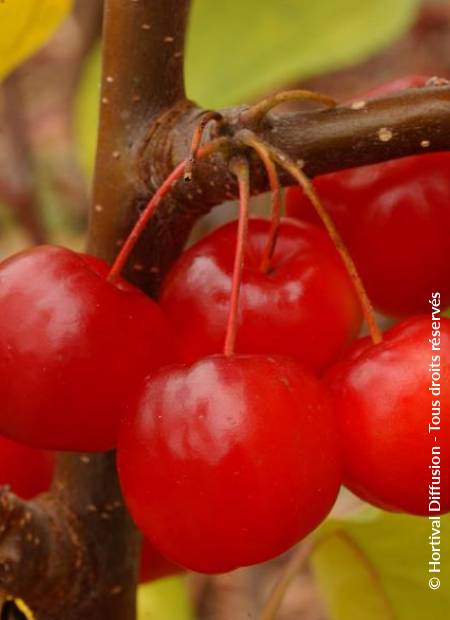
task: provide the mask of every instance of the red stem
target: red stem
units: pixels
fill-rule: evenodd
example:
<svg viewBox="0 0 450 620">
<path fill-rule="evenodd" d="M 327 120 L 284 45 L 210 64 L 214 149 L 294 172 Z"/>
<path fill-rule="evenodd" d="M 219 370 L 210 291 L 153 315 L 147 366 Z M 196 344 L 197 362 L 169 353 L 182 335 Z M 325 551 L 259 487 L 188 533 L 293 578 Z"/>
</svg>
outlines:
<svg viewBox="0 0 450 620">
<path fill-rule="evenodd" d="M 107 277 L 108 281 L 113 282 L 119 277 L 127 262 L 132 251 L 151 218 L 162 200 L 172 189 L 174 183 L 184 176 L 186 161 L 182 161 L 176 167 L 166 178 L 150 200 L 128 236 L 113 264 Z M 197 152 L 197 159 L 201 159 L 218 150 L 225 140 L 219 138 L 199 148 Z"/>
<path fill-rule="evenodd" d="M 267 273 L 270 269 L 271 263 L 277 240 L 281 216 L 281 193 L 279 181 L 275 165 L 273 163 L 267 150 L 259 145 L 254 145 L 254 148 L 260 157 L 265 167 L 268 178 L 272 196 L 271 225 L 266 245 L 263 254 L 260 266 L 260 272 Z"/>
<path fill-rule="evenodd" d="M 219 123 L 222 119 L 222 115 L 220 113 L 213 111 L 205 111 L 201 116 L 200 120 L 194 131 L 191 144 L 190 153 L 186 163 L 184 175 L 184 180 L 188 182 L 192 179 L 192 172 L 203 135 L 206 127 L 210 121 L 214 120 Z"/>
<path fill-rule="evenodd" d="M 248 130 L 242 130 L 239 135 L 241 142 L 257 150 L 265 150 L 274 162 L 291 174 L 293 178 L 297 181 L 311 202 L 341 257 L 349 275 L 352 280 L 374 344 L 382 342 L 382 333 L 377 323 L 373 308 L 355 264 L 332 219 L 323 205 L 311 181 L 294 161 L 287 155 L 272 145 L 269 145 L 261 140 L 252 132 Z"/>
<path fill-rule="evenodd" d="M 233 272 L 232 287 L 230 297 L 230 307 L 224 349 L 224 355 L 231 356 L 234 352 L 237 330 L 238 306 L 244 263 L 244 252 L 247 238 L 249 202 L 250 195 L 249 172 L 249 167 L 247 161 L 243 158 L 235 158 L 230 165 L 230 169 L 236 176 L 238 180 L 239 196 L 239 218 L 235 257 Z"/>
<path fill-rule="evenodd" d="M 289 90 L 276 93 L 257 103 L 241 113 L 240 118 L 242 123 L 247 126 L 258 125 L 275 106 L 291 101 L 302 101 L 309 100 L 323 104 L 328 107 L 336 107 L 336 101 L 332 98 L 324 94 L 301 89 Z"/>
</svg>

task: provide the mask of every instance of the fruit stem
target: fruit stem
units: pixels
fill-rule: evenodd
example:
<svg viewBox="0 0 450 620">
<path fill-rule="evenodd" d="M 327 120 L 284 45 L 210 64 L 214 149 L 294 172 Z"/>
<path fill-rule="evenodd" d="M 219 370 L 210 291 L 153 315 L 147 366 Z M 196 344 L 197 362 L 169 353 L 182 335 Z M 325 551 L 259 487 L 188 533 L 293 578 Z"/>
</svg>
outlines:
<svg viewBox="0 0 450 620">
<path fill-rule="evenodd" d="M 311 202 L 324 225 L 343 261 L 356 290 L 366 322 L 368 326 L 373 343 L 378 345 L 382 340 L 382 333 L 376 321 L 374 310 L 368 296 L 355 264 L 332 219 L 323 205 L 311 181 L 295 162 L 287 155 L 272 145 L 268 145 L 256 137 L 250 130 L 242 130 L 239 134 L 239 140 L 255 149 L 255 144 L 262 143 L 269 153 L 272 160 L 294 177 Z"/>
<path fill-rule="evenodd" d="M 286 593 L 293 580 L 304 567 L 314 549 L 315 545 L 311 539 L 305 539 L 298 547 L 291 559 L 287 564 L 282 574 L 280 579 L 272 591 L 261 613 L 260 620 L 275 620 L 278 611 L 282 603 Z"/>
<path fill-rule="evenodd" d="M 272 196 L 271 225 L 267 242 L 263 254 L 260 265 L 260 272 L 267 273 L 270 269 L 271 263 L 277 240 L 281 216 L 281 193 L 279 181 L 276 168 L 267 149 L 261 143 L 256 143 L 252 146 L 264 164 L 269 181 Z"/>
<path fill-rule="evenodd" d="M 184 176 L 186 160 L 184 160 L 176 166 L 176 167 L 166 178 L 150 200 L 125 241 L 111 268 L 107 277 L 107 281 L 112 282 L 118 278 L 125 265 L 139 238 L 162 200 L 171 190 L 174 183 Z M 197 158 L 200 159 L 204 158 L 220 149 L 228 140 L 227 138 L 218 138 L 197 149 Z"/>
<path fill-rule="evenodd" d="M 230 307 L 228 319 L 224 349 L 224 355 L 231 356 L 234 352 L 237 331 L 238 309 L 240 291 L 244 264 L 244 252 L 247 238 L 249 202 L 250 194 L 249 167 L 247 160 L 241 156 L 237 156 L 230 161 L 230 170 L 238 178 L 239 196 L 239 219 L 233 272 L 232 287 L 230 297 Z"/>
<path fill-rule="evenodd" d="M 224 119 L 221 114 L 215 111 L 211 111 L 207 110 L 201 114 L 199 122 L 194 131 L 191 144 L 189 156 L 186 161 L 184 176 L 184 182 L 191 182 L 193 169 L 204 131 L 209 122 L 213 120 L 219 123 Z"/>
<path fill-rule="evenodd" d="M 243 124 L 254 127 L 260 124 L 266 115 L 275 107 L 283 103 L 290 101 L 302 101 L 309 100 L 324 104 L 328 107 L 336 107 L 336 101 L 332 98 L 323 94 L 307 90 L 298 89 L 294 90 L 282 91 L 260 101 L 241 113 L 240 119 Z"/>
</svg>

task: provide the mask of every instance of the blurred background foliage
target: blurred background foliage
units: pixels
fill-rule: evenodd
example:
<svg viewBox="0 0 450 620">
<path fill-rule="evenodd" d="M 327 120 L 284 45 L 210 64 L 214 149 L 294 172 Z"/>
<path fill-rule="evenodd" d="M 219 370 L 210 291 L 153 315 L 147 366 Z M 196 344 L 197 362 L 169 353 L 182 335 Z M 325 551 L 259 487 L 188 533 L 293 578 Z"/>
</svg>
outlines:
<svg viewBox="0 0 450 620">
<path fill-rule="evenodd" d="M 138 595 L 138 620 L 195 620 L 193 608 L 190 599 L 186 582 L 183 578 L 175 577 L 169 577 L 140 587 Z"/>
<path fill-rule="evenodd" d="M 189 97 L 210 108 L 251 101 L 276 89 L 300 85 L 321 90 L 344 99 L 384 81 L 410 73 L 450 75 L 450 3 L 446 0 L 245 0 L 194 0 L 188 39 L 186 77 Z M 0 3 L 0 77 L 5 78 L 0 89 L 0 256 L 33 242 L 51 240 L 77 248 L 83 245 L 94 160 L 99 105 L 101 0 L 62 0 L 5 0 Z M 297 576 L 279 614 L 280 620 L 412 620 L 430 618 L 442 620 L 450 617 L 449 563 L 450 547 L 449 516 L 442 520 L 443 581 L 448 585 L 435 593 L 428 589 L 429 526 L 428 520 L 386 513 L 363 506 L 345 492 L 331 517 L 315 536 L 317 545 L 312 564 L 321 593 L 319 597 L 309 571 Z M 141 587 L 139 594 L 140 620 L 191 620 L 195 617 L 232 620 L 250 617 L 282 573 L 286 557 L 265 566 L 237 571 L 234 575 L 208 579 L 200 577 L 172 578 Z M 201 224 L 203 231 L 230 213 L 230 205 L 217 209 Z M 23 64 L 19 64 L 46 41 L 69 10 L 65 20 L 47 44 Z M 243 615 L 229 613 L 230 598 Z M 265 207 L 262 196 L 258 209 Z"/>
<path fill-rule="evenodd" d="M 436 592 L 429 589 L 428 563 L 431 558 L 429 539 L 431 527 L 429 519 L 401 514 L 389 513 L 370 507 L 364 507 L 344 517 L 330 517 L 316 533 L 317 545 L 312 561 L 320 589 L 330 611 L 332 620 L 416 620 L 432 617 L 443 620 L 450 615 L 450 591 L 446 584 L 450 583 L 450 562 L 444 558 L 450 557 L 450 516 L 441 519 L 441 546 L 442 560 L 440 577 L 442 585 Z"/>
<path fill-rule="evenodd" d="M 274 1 L 248 0 L 244 2 L 237 0 L 194 0 L 187 45 L 186 66 L 187 91 L 189 96 L 206 107 L 219 107 L 248 101 L 272 89 L 362 60 L 394 39 L 412 23 L 418 7 L 418 0 L 372 0 L 368 3 L 357 0 L 322 0 L 315 2 L 308 0 L 282 0 Z"/>
</svg>

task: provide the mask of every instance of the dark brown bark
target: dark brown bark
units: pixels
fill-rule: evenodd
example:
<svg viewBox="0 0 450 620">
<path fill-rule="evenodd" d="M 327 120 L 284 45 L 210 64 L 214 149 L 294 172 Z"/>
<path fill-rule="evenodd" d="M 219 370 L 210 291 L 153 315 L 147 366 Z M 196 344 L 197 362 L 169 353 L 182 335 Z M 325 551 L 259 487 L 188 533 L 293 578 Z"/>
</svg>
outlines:
<svg viewBox="0 0 450 620">
<path fill-rule="evenodd" d="M 24 502 L 4 489 L 0 496 L 0 591 L 24 599 L 38 620 L 68 620 L 110 618 L 114 620 L 133 620 L 135 616 L 134 594 L 138 552 L 138 538 L 125 509 L 115 473 L 114 453 L 102 455 L 72 454 L 61 455 L 53 487 L 50 493 L 42 496 L 31 502 Z"/>
<path fill-rule="evenodd" d="M 136 166 L 140 149 L 155 121 L 162 113 L 184 99 L 183 60 L 185 26 L 190 2 L 186 0 L 158 0 L 152 1 L 112 0 L 106 4 L 105 21 L 106 37 L 104 44 L 103 75 L 101 101 L 101 115 L 94 198 L 95 205 L 91 215 L 89 239 L 89 246 L 92 251 L 110 261 L 118 251 L 118 241 L 136 217 L 136 196 L 148 193 L 136 174 Z"/>
</svg>

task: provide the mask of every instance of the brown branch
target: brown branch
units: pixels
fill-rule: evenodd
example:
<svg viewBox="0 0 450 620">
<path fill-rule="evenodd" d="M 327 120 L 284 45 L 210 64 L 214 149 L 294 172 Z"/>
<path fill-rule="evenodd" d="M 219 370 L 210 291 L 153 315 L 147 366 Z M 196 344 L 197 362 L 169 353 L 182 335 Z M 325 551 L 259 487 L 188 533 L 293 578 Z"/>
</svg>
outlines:
<svg viewBox="0 0 450 620">
<path fill-rule="evenodd" d="M 114 453 L 94 455 L 60 455 L 52 492 L 29 502 L 22 501 L 3 488 L 0 498 L 0 593 L 23 598 L 38 620 L 68 620 L 108 618 L 120 620 L 133 620 L 135 616 L 134 591 L 137 571 L 138 537 L 125 509 L 115 473 Z"/>
<path fill-rule="evenodd" d="M 132 2 L 120 0 L 111 0 L 106 4 L 105 23 L 107 39 L 104 44 L 103 73 L 101 101 L 101 115 L 94 198 L 95 207 L 91 214 L 89 246 L 92 251 L 111 262 L 118 249 L 118 244 L 137 216 L 137 194 L 145 192 L 145 186 L 139 183 L 135 169 L 138 152 L 150 138 L 148 131 L 163 111 L 184 101 L 183 58 L 185 28 L 190 1 L 186 0 L 161 0 Z"/>
<path fill-rule="evenodd" d="M 2 590 L 9 595 L 23 597 L 25 592 L 27 603 L 46 618 L 55 618 L 80 598 L 87 585 L 86 577 L 87 571 L 78 572 L 79 567 L 86 561 L 86 549 L 81 546 L 79 533 L 76 520 L 71 518 L 64 505 L 50 495 L 46 495 L 32 502 L 26 502 L 19 499 L 3 487 L 0 491 L 0 543 L 0 581 Z M 64 590 L 59 587 L 60 583 L 66 583 Z"/>
<path fill-rule="evenodd" d="M 368 102 L 357 102 L 351 107 L 344 106 L 315 112 L 270 115 L 258 134 L 265 141 L 283 151 L 293 159 L 302 161 L 305 173 L 310 177 L 351 167 L 383 161 L 413 154 L 450 149 L 450 85 L 411 89 L 395 95 Z M 200 165 L 195 180 L 197 187 L 179 185 L 177 193 L 187 199 L 189 192 L 202 190 L 202 200 L 210 206 L 228 199 L 230 175 L 222 176 L 226 163 L 217 156 L 214 161 Z M 181 134 L 189 137 L 192 123 L 198 111 L 194 108 L 178 119 L 178 127 L 169 129 L 169 135 L 164 137 L 171 139 L 170 161 L 166 157 L 165 165 L 171 167 L 186 156 L 187 144 L 179 139 Z M 255 157 L 253 163 L 253 189 L 255 193 L 268 190 L 268 183 L 261 162 Z M 224 120 L 235 135 L 243 127 L 238 118 L 238 108 L 223 112 Z M 158 149 L 158 140 L 162 141 L 164 128 L 161 127 L 147 155 Z M 285 185 L 291 182 L 285 174 L 281 179 Z M 218 180 L 212 187 L 208 180 Z M 217 177 L 218 171 L 223 178 L 222 182 Z M 221 169 L 215 171 L 214 166 L 220 165 Z M 232 194 L 236 196 L 236 186 Z"/>
<path fill-rule="evenodd" d="M 311 177 L 341 169 L 373 163 L 424 152 L 450 149 L 450 86 L 407 90 L 403 93 L 370 102 L 361 107 L 363 102 L 358 102 L 352 107 L 343 107 L 310 115 L 283 117 L 268 122 L 264 135 L 265 140 L 284 150 L 294 159 L 301 159 L 305 162 L 304 171 Z"/>
<path fill-rule="evenodd" d="M 306 174 L 311 177 L 333 171 L 419 153 L 450 149 L 450 86 L 432 86 L 408 91 L 371 102 L 359 102 L 352 107 L 339 107 L 329 110 L 269 115 L 257 133 L 266 142 L 283 151 L 294 160 L 301 163 Z M 137 252 L 130 262 L 127 276 L 147 290 L 156 292 L 163 274 L 184 245 L 194 223 L 214 206 L 237 196 L 236 182 L 227 167 L 229 153 L 218 154 L 196 164 L 192 181 L 188 183 L 178 182 L 174 188 L 172 197 L 164 201 L 137 247 Z M 136 147 L 135 186 L 141 191 L 134 195 L 134 218 L 138 216 L 139 208 L 177 164 L 188 156 L 191 138 L 201 112 L 194 104 L 183 102 L 169 110 L 165 110 L 152 126 L 142 148 Z M 251 159 L 252 193 L 259 193 L 270 189 L 262 162 L 254 155 Z M 223 111 L 223 130 L 231 136 L 236 135 L 243 126 L 240 117 L 241 107 Z M 123 220 L 114 242 L 120 244 L 132 224 L 127 220 Z M 284 185 L 293 184 L 292 178 L 282 171 L 280 178 Z M 210 140 L 213 129 L 205 132 L 205 140 Z M 235 144 L 234 151 L 239 150 L 239 145 Z"/>
</svg>

